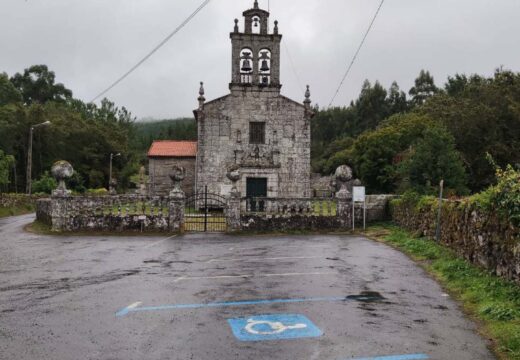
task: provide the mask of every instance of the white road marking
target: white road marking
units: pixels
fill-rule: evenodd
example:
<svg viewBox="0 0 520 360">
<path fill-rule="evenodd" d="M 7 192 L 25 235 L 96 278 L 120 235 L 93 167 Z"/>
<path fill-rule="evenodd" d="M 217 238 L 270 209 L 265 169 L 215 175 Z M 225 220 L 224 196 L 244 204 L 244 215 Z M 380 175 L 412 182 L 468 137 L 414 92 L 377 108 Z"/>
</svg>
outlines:
<svg viewBox="0 0 520 360">
<path fill-rule="evenodd" d="M 177 282 L 189 280 L 211 280 L 239 278 L 244 278 L 267 277 L 280 277 L 303 276 L 315 276 L 334 275 L 338 274 L 334 272 L 310 272 L 308 273 L 290 273 L 268 274 L 254 274 L 232 275 L 210 276 L 192 277 L 186 276 L 182 276 L 174 280 L 174 282 Z"/>
<path fill-rule="evenodd" d="M 132 304 L 127 307 L 128 310 L 137 308 L 139 306 L 143 303 L 141 302 L 136 302 Z"/>
<path fill-rule="evenodd" d="M 318 256 L 311 256 L 309 257 L 283 257 L 261 258 L 249 258 L 243 257 L 245 258 L 225 259 L 212 259 L 207 261 L 207 263 L 222 262 L 231 262 L 242 261 L 247 262 L 260 261 L 264 261 L 285 260 L 301 260 L 310 259 L 321 258 Z"/>
<path fill-rule="evenodd" d="M 307 245 L 303 244 L 297 245 L 286 245 L 280 244 L 282 245 L 273 246 L 270 248 L 323 248 L 328 247 L 325 245 Z M 257 245 L 259 246 L 253 247 L 245 247 L 229 248 L 229 250 L 235 250 L 233 249 L 240 250 L 252 250 L 263 249 L 267 247 L 268 246 Z"/>
<path fill-rule="evenodd" d="M 167 241 L 176 237 L 178 235 L 174 235 L 172 236 L 167 238 L 153 243 L 151 244 L 147 244 L 149 245 L 144 246 L 145 249 L 150 248 L 157 245 Z"/>
</svg>

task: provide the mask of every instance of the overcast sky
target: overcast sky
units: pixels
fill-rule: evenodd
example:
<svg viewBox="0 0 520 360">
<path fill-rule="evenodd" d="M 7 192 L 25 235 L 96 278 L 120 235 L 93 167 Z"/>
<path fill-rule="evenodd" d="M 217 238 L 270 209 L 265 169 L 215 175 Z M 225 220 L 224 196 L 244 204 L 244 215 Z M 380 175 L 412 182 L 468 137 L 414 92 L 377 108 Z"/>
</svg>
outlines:
<svg viewBox="0 0 520 360">
<path fill-rule="evenodd" d="M 56 73 L 57 79 L 73 91 L 75 97 L 89 101 L 137 62 L 198 7 L 202 0 L 0 0 L 2 17 L 0 24 L 0 70 L 12 75 L 33 64 L 46 64 Z M 490 75 L 500 65 L 516 71 L 520 71 L 520 0 L 386 0 L 379 17 L 334 105 L 345 105 L 358 96 L 363 80 L 380 81 L 386 88 L 395 80 L 407 92 L 421 68 L 430 70 L 439 86 L 449 76 L 458 72 Z M 129 77 L 106 95 L 118 105 L 125 106 L 137 117 L 169 118 L 192 115 L 192 109 L 197 108 L 198 82 L 204 80 L 207 100 L 224 95 L 228 92 L 231 68 L 231 48 L 229 36 L 236 18 L 242 19 L 241 12 L 253 6 L 253 0 L 212 0 L 207 7 L 150 59 Z M 278 19 L 280 31 L 283 36 L 281 81 L 283 94 L 301 102 L 304 98 L 303 85 L 310 84 L 313 102 L 327 106 L 381 0 L 270 0 L 271 22 Z M 260 0 L 260 7 L 267 8 L 268 0 Z M 291 54 L 294 70 L 286 52 Z"/>
</svg>

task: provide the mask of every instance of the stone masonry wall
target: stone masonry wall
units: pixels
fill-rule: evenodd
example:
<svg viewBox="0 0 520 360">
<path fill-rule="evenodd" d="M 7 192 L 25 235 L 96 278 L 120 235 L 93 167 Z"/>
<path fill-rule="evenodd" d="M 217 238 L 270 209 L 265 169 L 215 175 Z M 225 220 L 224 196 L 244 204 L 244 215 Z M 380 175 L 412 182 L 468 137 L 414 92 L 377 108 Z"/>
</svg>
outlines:
<svg viewBox="0 0 520 360">
<path fill-rule="evenodd" d="M 186 169 L 186 177 L 181 183 L 181 188 L 185 193 L 188 196 L 194 193 L 195 183 L 195 172 L 196 158 L 175 158 L 171 157 L 165 158 L 149 158 L 148 172 L 149 174 L 149 187 L 150 195 L 155 196 L 167 196 L 171 190 L 172 184 L 169 175 L 174 166 L 179 166 Z"/>
<path fill-rule="evenodd" d="M 503 220 L 495 213 L 486 213 L 471 205 L 463 202 L 445 201 L 442 209 L 441 230 L 441 242 L 451 248 L 458 254 L 471 262 L 500 276 L 520 283 L 520 229 Z M 397 200 L 391 203 L 393 221 L 401 226 L 431 238 L 435 238 L 436 220 L 438 206 L 427 204 L 420 207 L 416 205 L 407 204 Z"/>
<path fill-rule="evenodd" d="M 10 194 L 0 193 L 0 207 L 3 208 L 24 207 L 25 206 L 35 206 L 37 200 L 41 198 L 41 196 L 34 195 L 18 194 Z"/>
<path fill-rule="evenodd" d="M 239 90 L 235 89 L 230 95 L 205 104 L 203 111 L 198 113 L 198 143 L 197 186 L 200 188 L 207 184 L 210 192 L 215 192 L 225 196 L 229 194 L 231 183 L 226 177 L 227 168 L 235 164 L 240 167 L 241 179 L 238 184 L 238 191 L 245 197 L 247 177 L 262 177 L 268 179 L 268 197 L 306 198 L 311 196 L 310 185 L 311 168 L 310 163 L 310 118 L 306 115 L 304 106 L 280 95 L 278 89 L 255 87 L 244 87 Z M 265 144 L 249 144 L 249 122 L 265 122 Z"/>
</svg>

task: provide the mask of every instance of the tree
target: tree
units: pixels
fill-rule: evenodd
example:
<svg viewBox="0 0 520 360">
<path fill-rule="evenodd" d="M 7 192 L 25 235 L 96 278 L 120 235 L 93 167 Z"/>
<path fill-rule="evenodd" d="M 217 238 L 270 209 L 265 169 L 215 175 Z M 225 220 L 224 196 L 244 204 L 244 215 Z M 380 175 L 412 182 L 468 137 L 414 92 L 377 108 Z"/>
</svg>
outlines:
<svg viewBox="0 0 520 360">
<path fill-rule="evenodd" d="M 424 104 L 426 100 L 435 94 L 440 90 L 435 85 L 433 76 L 428 72 L 430 71 L 421 70 L 419 76 L 415 80 L 415 86 L 410 89 L 409 93 L 412 98 L 412 103 L 417 106 Z"/>
<path fill-rule="evenodd" d="M 520 158 L 520 99 L 520 74 L 498 68 L 493 77 L 487 78 L 475 75 L 468 78 L 460 75 L 449 80 L 446 93 L 440 93 L 433 97 L 417 111 L 433 119 L 448 129 L 455 139 L 456 148 L 461 154 L 468 173 L 468 185 L 473 192 L 481 191 L 495 182 L 495 170 L 486 159 L 486 153 L 491 154 L 500 167 L 504 167 L 508 164 L 520 164 Z"/>
<path fill-rule="evenodd" d="M 384 121 L 376 130 L 364 133 L 356 139 L 349 151 L 350 163 L 357 175 L 372 193 L 391 193 L 395 192 L 399 181 L 399 177 L 397 165 L 404 152 L 421 137 L 427 127 L 433 126 L 433 122 L 430 118 L 412 113 L 406 114 L 397 114 Z"/>
<path fill-rule="evenodd" d="M 24 70 L 24 74 L 16 73 L 10 80 L 17 90 L 21 93 L 25 104 L 39 103 L 42 104 L 49 101 L 64 102 L 68 99 L 72 98 L 72 91 L 68 89 L 61 83 L 55 84 L 55 73 L 49 70 L 46 65 L 34 65 L 29 68 Z"/>
<path fill-rule="evenodd" d="M 13 156 L 4 154 L 4 153 L 1 149 L 0 152 L 0 186 L 4 186 L 9 184 L 10 183 L 9 178 L 9 174 L 15 160 Z"/>
<path fill-rule="evenodd" d="M 406 184 L 405 190 L 410 187 L 420 193 L 430 194 L 435 193 L 441 180 L 444 180 L 445 186 L 447 190 L 459 194 L 467 194 L 466 182 L 467 178 L 461 156 L 455 148 L 455 141 L 452 135 L 445 129 L 439 126 L 433 126 L 425 129 L 422 135 L 411 148 L 407 158 L 399 165 L 398 172 L 402 179 Z"/>
<path fill-rule="evenodd" d="M 373 87 L 367 79 L 363 85 L 359 98 L 356 101 L 354 105 L 357 116 L 357 122 L 356 126 L 349 135 L 357 135 L 368 129 L 375 129 L 382 120 L 389 116 L 390 112 L 387 100 L 387 92 L 377 80 Z"/>
<path fill-rule="evenodd" d="M 20 93 L 9 80 L 7 73 L 0 73 L 0 106 L 2 106 L 13 103 L 17 103 L 22 101 L 22 97 Z"/>
<path fill-rule="evenodd" d="M 387 101 L 390 109 L 390 113 L 393 114 L 404 113 L 408 111 L 409 107 L 406 95 L 403 91 L 401 91 L 396 81 L 394 81 L 391 86 L 389 90 L 388 97 Z"/>
</svg>

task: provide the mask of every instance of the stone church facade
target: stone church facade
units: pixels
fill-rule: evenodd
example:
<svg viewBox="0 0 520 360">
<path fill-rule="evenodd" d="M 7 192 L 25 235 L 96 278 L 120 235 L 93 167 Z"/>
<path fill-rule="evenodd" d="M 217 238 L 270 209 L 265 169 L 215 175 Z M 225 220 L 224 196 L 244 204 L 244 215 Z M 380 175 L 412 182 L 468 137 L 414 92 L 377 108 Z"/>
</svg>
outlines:
<svg viewBox="0 0 520 360">
<path fill-rule="evenodd" d="M 202 82 L 199 94 L 199 107 L 194 112 L 198 128 L 198 136 L 195 186 L 199 192 L 207 186 L 209 191 L 227 196 L 233 186 L 226 176 L 229 169 L 239 169 L 241 176 L 238 189 L 243 196 L 256 197 L 303 198 L 311 197 L 310 181 L 311 175 L 310 156 L 311 130 L 310 121 L 313 116 L 308 86 L 303 103 L 299 103 L 281 95 L 280 70 L 280 45 L 283 37 L 278 31 L 278 24 L 275 20 L 273 31 L 269 32 L 269 12 L 260 9 L 256 0 L 253 8 L 242 13 L 245 19 L 243 33 L 239 28 L 239 21 L 235 20 L 234 30 L 230 35 L 232 46 L 232 75 L 229 94 L 206 103 Z"/>
</svg>

